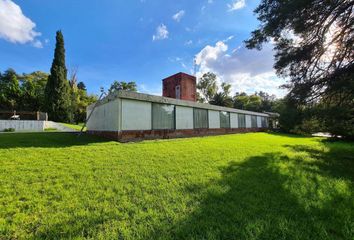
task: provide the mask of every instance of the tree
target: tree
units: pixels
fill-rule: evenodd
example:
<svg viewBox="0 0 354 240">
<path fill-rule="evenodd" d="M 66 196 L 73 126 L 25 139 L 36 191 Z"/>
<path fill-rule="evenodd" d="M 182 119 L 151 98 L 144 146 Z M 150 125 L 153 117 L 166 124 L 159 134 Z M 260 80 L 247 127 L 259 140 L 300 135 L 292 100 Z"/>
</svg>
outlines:
<svg viewBox="0 0 354 240">
<path fill-rule="evenodd" d="M 118 82 L 119 81 L 114 81 L 111 85 L 109 89 L 109 93 L 113 93 L 112 92 L 121 90 L 137 92 L 137 86 L 135 82 L 126 82 L 122 81 Z"/>
<path fill-rule="evenodd" d="M 64 39 L 61 31 L 57 31 L 56 36 L 56 44 L 53 62 L 50 70 L 50 74 L 48 80 L 45 91 L 46 106 L 49 118 L 55 121 L 70 122 L 71 118 L 71 105 L 70 88 L 69 83 L 67 79 L 67 71 L 65 63 L 65 56 Z"/>
<path fill-rule="evenodd" d="M 231 97 L 230 96 L 231 89 L 231 85 L 224 82 L 221 85 L 222 90 L 221 92 L 217 92 L 212 98 L 209 103 L 215 105 L 228 107 L 232 107 L 233 105 L 233 101 Z"/>
<path fill-rule="evenodd" d="M 263 111 L 269 111 L 269 109 L 263 109 L 263 105 L 264 105 L 262 97 L 259 96 L 258 93 L 252 94 L 253 95 L 248 95 L 245 93 L 244 92 L 240 93 L 237 92 L 234 97 L 234 107 L 239 109 L 243 109 L 245 110 L 262 112 Z"/>
<path fill-rule="evenodd" d="M 260 109 L 263 111 L 272 111 L 272 108 L 274 103 L 276 99 L 276 97 L 275 95 L 271 95 L 265 92 L 261 91 L 258 94 L 256 91 L 256 95 L 258 95 L 261 99 L 261 104 Z"/>
<path fill-rule="evenodd" d="M 290 90 L 288 96 L 298 108 L 312 106 L 322 103 L 322 114 L 318 115 L 330 130 L 333 121 L 327 121 L 326 116 L 331 118 L 338 124 L 352 127 L 352 131 L 340 131 L 349 136 L 344 132 L 354 132 L 354 126 L 349 122 L 353 122 L 354 116 L 349 99 L 354 99 L 353 83 L 354 57 L 354 1 L 339 0 L 329 1 L 297 1 L 263 0 L 255 11 L 261 23 L 260 27 L 252 32 L 252 37 L 246 41 L 247 47 L 260 49 L 264 43 L 272 40 L 275 46 L 275 68 L 279 76 L 288 77 L 290 81 L 284 86 Z M 339 115 L 333 116 L 331 106 L 339 104 L 347 114 L 344 122 Z"/>
<path fill-rule="evenodd" d="M 217 93 L 218 89 L 218 88 L 216 80 L 217 76 L 213 73 L 209 72 L 204 74 L 202 74 L 204 75 L 200 78 L 196 87 L 199 92 L 198 95 L 198 101 L 204 103 L 202 102 L 206 102 L 209 103 L 213 98 L 216 93 Z"/>
<path fill-rule="evenodd" d="M 0 109 L 16 110 L 20 103 L 21 99 L 22 92 L 21 91 L 19 82 L 18 77 L 16 73 L 13 69 L 8 69 L 1 75 L 0 80 Z"/>
<path fill-rule="evenodd" d="M 85 91 L 87 91 L 86 86 L 84 83 L 85 82 L 80 81 L 77 85 L 78 89 Z"/>
<path fill-rule="evenodd" d="M 38 71 L 28 74 L 23 74 L 18 77 L 21 83 L 21 92 L 23 93 L 21 99 L 21 105 L 20 109 L 30 111 L 37 111 L 41 110 L 45 111 L 45 98 L 44 94 L 46 85 L 48 78 L 48 74 L 40 71 Z"/>
</svg>

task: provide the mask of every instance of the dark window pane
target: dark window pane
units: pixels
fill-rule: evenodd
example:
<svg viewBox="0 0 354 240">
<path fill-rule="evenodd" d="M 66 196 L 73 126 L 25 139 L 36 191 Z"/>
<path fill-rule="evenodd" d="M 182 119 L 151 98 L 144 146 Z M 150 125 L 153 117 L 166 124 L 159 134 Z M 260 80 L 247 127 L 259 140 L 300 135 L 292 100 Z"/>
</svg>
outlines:
<svg viewBox="0 0 354 240">
<path fill-rule="evenodd" d="M 230 113 L 228 112 L 221 111 L 220 114 L 220 127 L 223 128 L 230 128 Z"/>
<path fill-rule="evenodd" d="M 161 104 L 153 103 L 152 106 L 152 122 L 153 120 L 152 128 L 155 129 L 174 129 L 175 127 L 175 106 L 173 105 Z"/>
<path fill-rule="evenodd" d="M 261 124 L 262 128 L 266 128 L 267 127 L 266 118 L 267 117 L 261 117 Z"/>
<path fill-rule="evenodd" d="M 251 115 L 251 127 L 253 128 L 257 128 L 257 116 Z"/>
<path fill-rule="evenodd" d="M 245 115 L 243 114 L 238 114 L 238 127 L 241 128 L 245 128 L 246 126 Z"/>
<path fill-rule="evenodd" d="M 194 128 L 208 128 L 208 110 L 204 109 L 194 109 Z"/>
</svg>

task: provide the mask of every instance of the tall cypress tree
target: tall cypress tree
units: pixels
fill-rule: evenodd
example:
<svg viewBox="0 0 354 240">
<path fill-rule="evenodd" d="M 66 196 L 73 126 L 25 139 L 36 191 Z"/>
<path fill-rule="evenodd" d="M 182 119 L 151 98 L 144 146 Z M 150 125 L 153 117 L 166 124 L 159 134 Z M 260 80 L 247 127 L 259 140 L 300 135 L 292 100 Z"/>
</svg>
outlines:
<svg viewBox="0 0 354 240">
<path fill-rule="evenodd" d="M 70 94 L 70 88 L 69 83 L 67 79 L 67 69 L 65 65 L 65 56 L 64 39 L 61 31 L 56 31 L 56 44 L 53 62 L 50 70 L 50 74 L 48 80 L 45 91 L 47 109 L 50 120 L 64 122 L 69 122 L 71 117 L 71 112 L 70 108 L 71 103 Z"/>
</svg>

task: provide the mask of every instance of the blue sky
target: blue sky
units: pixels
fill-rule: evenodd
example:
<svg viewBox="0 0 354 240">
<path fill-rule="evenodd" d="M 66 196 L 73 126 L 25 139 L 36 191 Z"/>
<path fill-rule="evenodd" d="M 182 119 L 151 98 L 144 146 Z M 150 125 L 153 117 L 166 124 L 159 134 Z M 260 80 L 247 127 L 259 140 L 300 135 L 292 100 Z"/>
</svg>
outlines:
<svg viewBox="0 0 354 240">
<path fill-rule="evenodd" d="M 284 81 L 276 77 L 272 68 L 273 62 L 272 46 L 267 44 L 262 52 L 244 49 L 243 41 L 249 37 L 251 31 L 257 27 L 258 23 L 253 11 L 260 1 L 254 0 L 127 0 L 113 0 L 87 1 L 81 0 L 53 0 L 49 1 L 39 0 L 0 0 L 0 72 L 10 67 L 21 73 L 38 70 L 49 72 L 55 44 L 55 32 L 61 28 L 65 39 L 67 69 L 77 68 L 79 80 L 85 82 L 90 93 L 98 93 L 100 86 L 107 88 L 113 80 L 126 81 L 136 81 L 141 92 L 161 95 L 161 79 L 177 72 L 193 73 L 193 62 L 196 58 L 198 76 L 207 71 L 214 71 L 219 77 L 218 81 L 225 81 L 231 83 L 233 92 L 240 91 L 252 92 L 262 90 L 281 96 L 285 93 L 277 88 Z"/>
</svg>

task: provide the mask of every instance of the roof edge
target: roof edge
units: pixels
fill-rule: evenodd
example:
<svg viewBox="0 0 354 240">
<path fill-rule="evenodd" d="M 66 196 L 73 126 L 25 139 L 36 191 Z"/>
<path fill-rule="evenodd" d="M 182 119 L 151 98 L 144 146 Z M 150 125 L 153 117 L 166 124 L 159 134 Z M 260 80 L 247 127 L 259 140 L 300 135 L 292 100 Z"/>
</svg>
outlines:
<svg viewBox="0 0 354 240">
<path fill-rule="evenodd" d="M 97 102 L 98 106 L 102 105 L 111 101 L 113 101 L 119 98 L 124 99 L 128 99 L 140 101 L 152 102 L 166 104 L 173 104 L 171 105 L 190 107 L 199 108 L 218 111 L 225 111 L 229 112 L 245 114 L 263 116 L 269 117 L 269 114 L 244 110 L 233 108 L 225 107 L 214 105 L 209 104 L 177 99 L 158 96 L 147 94 L 128 91 L 119 90 L 114 92 Z M 93 103 L 87 107 L 88 111 L 92 109 L 96 103 Z"/>
</svg>

